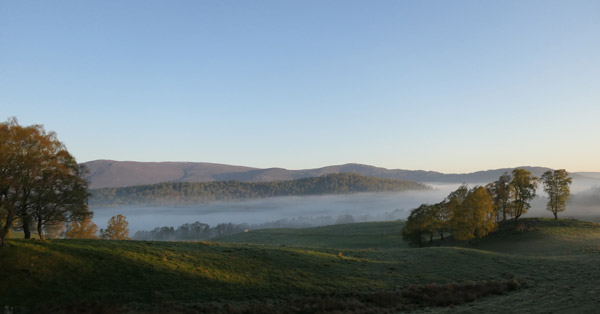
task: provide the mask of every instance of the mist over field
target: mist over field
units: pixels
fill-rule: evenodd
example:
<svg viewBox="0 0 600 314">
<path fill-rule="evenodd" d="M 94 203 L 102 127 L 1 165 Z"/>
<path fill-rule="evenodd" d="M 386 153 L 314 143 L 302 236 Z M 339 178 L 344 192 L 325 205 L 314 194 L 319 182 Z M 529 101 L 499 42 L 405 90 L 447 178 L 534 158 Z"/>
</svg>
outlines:
<svg viewBox="0 0 600 314">
<path fill-rule="evenodd" d="M 302 219 L 304 227 L 332 224 L 340 215 L 352 215 L 356 222 L 405 219 L 412 209 L 422 204 L 433 204 L 441 201 L 452 191 L 458 188 L 459 184 L 427 183 L 433 190 L 386 193 L 364 193 L 339 195 L 278 197 L 240 201 L 207 203 L 190 206 L 135 206 L 94 208 L 94 222 L 101 228 L 105 228 L 110 217 L 119 214 L 126 215 L 131 233 L 142 230 L 148 230 L 162 226 L 176 226 L 197 221 L 214 226 L 221 223 L 228 223 L 257 225 L 284 219 Z M 576 180 L 573 184 L 571 197 L 567 205 L 567 212 L 559 213 L 559 217 L 570 217 L 593 220 L 600 220 L 600 192 L 596 181 L 586 182 Z M 530 210 L 524 217 L 551 217 L 552 215 L 546 208 L 547 197 L 540 184 Z M 468 184 L 472 187 L 479 184 Z"/>
<path fill-rule="evenodd" d="M 100 228 L 104 228 L 109 218 L 118 214 L 126 215 L 132 233 L 141 230 L 148 230 L 160 226 L 171 226 L 176 227 L 182 224 L 198 221 L 214 226 L 220 223 L 235 223 L 260 224 L 282 219 L 305 218 L 324 216 L 352 215 L 356 221 L 375 221 L 401 219 L 406 218 L 412 209 L 423 203 L 433 203 L 441 201 L 449 192 L 457 188 L 457 184 L 440 185 L 436 184 L 429 184 L 435 189 L 420 191 L 409 191 L 393 193 L 365 193 L 338 195 L 314 196 L 300 196 L 278 197 L 241 201 L 208 203 L 191 206 L 172 207 L 164 206 L 147 206 L 107 207 L 93 208 L 94 214 L 93 220 Z M 315 220 L 315 226 L 320 224 Z M 323 220 L 324 224 L 329 220 Z"/>
</svg>

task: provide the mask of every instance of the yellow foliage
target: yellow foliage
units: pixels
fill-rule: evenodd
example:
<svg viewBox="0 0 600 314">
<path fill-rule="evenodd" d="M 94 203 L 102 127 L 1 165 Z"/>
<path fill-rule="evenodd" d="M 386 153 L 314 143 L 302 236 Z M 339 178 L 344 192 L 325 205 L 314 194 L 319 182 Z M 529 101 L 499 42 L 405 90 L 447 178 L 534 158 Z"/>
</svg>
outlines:
<svg viewBox="0 0 600 314">
<path fill-rule="evenodd" d="M 98 228 L 96 224 L 92 222 L 91 218 L 88 217 L 82 220 L 74 220 L 70 225 L 66 234 L 67 238 L 93 239 L 97 238 L 97 234 Z"/>
<path fill-rule="evenodd" d="M 479 238 L 483 237 L 495 229 L 497 225 L 495 221 L 495 214 L 491 197 L 487 190 L 483 187 L 477 187 L 471 190 L 463 202 L 459 205 L 455 207 L 453 216 L 450 223 L 452 230 L 452 234 L 455 239 L 461 241 L 467 241 L 477 237 Z"/>
</svg>

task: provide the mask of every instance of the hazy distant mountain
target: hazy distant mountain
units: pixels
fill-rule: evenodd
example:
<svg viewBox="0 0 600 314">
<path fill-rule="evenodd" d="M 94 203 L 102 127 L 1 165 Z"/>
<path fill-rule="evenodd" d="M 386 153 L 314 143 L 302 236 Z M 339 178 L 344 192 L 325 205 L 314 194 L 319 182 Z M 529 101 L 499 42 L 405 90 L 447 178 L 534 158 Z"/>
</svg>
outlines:
<svg viewBox="0 0 600 314">
<path fill-rule="evenodd" d="M 600 179 L 600 172 L 578 172 L 574 173 L 585 177 L 596 179 Z"/>
<path fill-rule="evenodd" d="M 100 160 L 83 163 L 88 167 L 89 171 L 88 181 L 90 182 L 90 188 L 119 187 L 149 184 L 164 182 L 205 182 L 219 180 L 214 176 L 243 173 L 254 170 L 254 168 L 220 164 L 204 163 L 182 162 L 143 162 Z"/>
<path fill-rule="evenodd" d="M 280 180 L 290 180 L 324 175 L 334 173 L 355 173 L 365 176 L 421 182 L 460 183 L 486 183 L 496 180 L 502 173 L 512 171 L 512 168 L 507 168 L 460 174 L 446 174 L 433 171 L 390 169 L 359 164 L 350 164 L 330 166 L 316 169 L 294 170 L 289 170 L 281 168 L 268 168 L 264 169 L 211 163 L 179 162 L 137 162 L 125 161 L 98 160 L 84 163 L 90 170 L 88 178 L 91 188 L 118 187 L 151 184 L 163 182 L 203 182 L 233 180 L 253 182 L 264 182 Z M 572 173 L 573 179 L 587 179 L 596 180 L 600 177 L 600 173 Z M 550 168 L 538 167 L 521 167 L 530 171 L 538 177 Z"/>
<path fill-rule="evenodd" d="M 393 192 L 421 190 L 431 190 L 429 186 L 417 182 L 362 176 L 357 174 L 337 173 L 322 176 L 298 179 L 263 182 L 226 181 L 208 182 L 174 182 L 124 187 L 93 189 L 90 201 L 91 206 L 161 205 L 186 205 L 212 202 L 217 201 L 228 201 L 285 196 L 298 196 L 344 194 L 349 194 L 371 192 Z"/>
</svg>

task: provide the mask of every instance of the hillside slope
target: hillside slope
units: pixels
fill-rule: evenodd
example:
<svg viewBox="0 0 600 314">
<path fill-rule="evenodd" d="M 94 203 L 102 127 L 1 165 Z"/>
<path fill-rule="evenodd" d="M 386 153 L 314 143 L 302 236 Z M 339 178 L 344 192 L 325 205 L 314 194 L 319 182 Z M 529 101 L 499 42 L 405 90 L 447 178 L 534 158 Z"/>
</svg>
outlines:
<svg viewBox="0 0 600 314">
<path fill-rule="evenodd" d="M 179 162 L 137 162 L 125 161 L 97 160 L 84 163 L 90 170 L 89 176 L 90 188 L 119 187 L 160 183 L 165 182 L 205 182 L 234 180 L 252 182 L 262 182 L 288 180 L 320 176 L 335 173 L 355 173 L 365 176 L 421 182 L 460 183 L 485 183 L 494 181 L 505 172 L 510 172 L 514 168 L 507 168 L 460 174 L 446 174 L 433 171 L 390 169 L 359 164 L 349 164 L 329 166 L 315 169 L 291 170 L 280 168 L 271 168 L 261 169 L 248 167 L 209 163 Z M 579 174 L 572 174 L 575 180 L 583 179 L 600 182 L 600 176 L 595 178 L 593 173 L 587 173 L 589 177 Z M 523 167 L 537 176 L 550 169 L 542 167 Z"/>
<path fill-rule="evenodd" d="M 215 181 L 217 175 L 241 173 L 253 170 L 255 168 L 208 163 L 178 162 L 140 162 L 126 161 L 97 160 L 83 163 L 89 170 L 89 174 L 87 178 L 90 183 L 90 188 L 117 187 L 151 184 L 163 182 L 202 182 Z"/>
<path fill-rule="evenodd" d="M 240 233 L 214 239 L 218 242 L 241 243 L 247 243 L 301 247 L 340 249 L 393 248 L 407 248 L 408 244 L 402 240 L 401 231 L 404 225 L 404 221 L 392 221 L 388 222 L 369 222 L 344 224 L 320 227 L 297 229 L 288 228 L 282 229 L 263 229 Z"/>
<path fill-rule="evenodd" d="M 398 192 L 412 190 L 426 190 L 431 188 L 425 185 L 416 182 L 360 176 L 356 174 L 338 173 L 317 177 L 305 178 L 287 181 L 253 182 L 231 181 L 224 181 L 197 183 L 186 182 L 174 183 L 166 183 L 128 187 L 95 189 L 91 191 L 92 195 L 89 201 L 91 206 L 153 205 L 185 205 L 211 202 L 216 201 L 226 201 L 272 197 L 362 193 L 367 192 Z"/>
<path fill-rule="evenodd" d="M 480 249 L 453 247 L 434 247 L 418 249 L 394 248 L 384 239 L 374 242 L 371 233 L 378 229 L 378 223 L 325 227 L 303 234 L 312 237 L 318 232 L 332 237 L 329 247 L 338 247 L 338 238 L 348 233 L 356 244 L 370 242 L 375 246 L 362 249 L 303 248 L 277 245 L 212 242 L 170 242 L 74 240 L 33 241 L 9 240 L 10 248 L 0 249 L 1 268 L 0 305 L 16 306 L 15 312 L 92 313 L 193 313 L 205 311 L 216 313 L 295 313 L 317 312 L 390 313 L 415 309 L 432 313 L 515 313 L 596 313 L 600 302 L 595 296 L 600 292 L 597 284 L 600 279 L 599 225 L 568 220 L 548 220 L 524 219 L 523 222 L 536 228 L 519 234 L 499 234 L 478 244 Z M 470 303 L 448 307 L 417 308 L 424 306 L 408 302 L 397 292 L 412 285 L 424 285 L 475 282 L 497 282 L 515 279 L 523 286 L 516 291 L 485 297 Z M 558 243 L 539 247 L 536 253 L 510 249 L 518 241 L 522 247 L 539 246 L 539 242 L 527 242 L 532 239 Z M 389 223 L 382 223 L 381 230 L 396 229 Z M 290 311 L 291 304 L 298 310 Z M 291 235 L 297 238 L 302 232 Z"/>
</svg>

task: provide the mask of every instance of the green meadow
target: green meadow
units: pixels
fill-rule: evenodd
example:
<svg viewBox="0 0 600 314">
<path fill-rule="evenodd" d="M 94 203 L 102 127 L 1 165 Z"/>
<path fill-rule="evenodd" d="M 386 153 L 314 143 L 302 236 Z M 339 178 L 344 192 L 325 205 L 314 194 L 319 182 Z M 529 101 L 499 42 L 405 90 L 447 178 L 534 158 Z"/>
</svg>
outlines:
<svg viewBox="0 0 600 314">
<path fill-rule="evenodd" d="M 390 313 L 407 311 L 445 313 L 597 313 L 600 309 L 600 225 L 576 220 L 522 219 L 520 224 L 504 224 L 492 235 L 471 244 L 437 242 L 434 246 L 423 248 L 409 248 L 399 235 L 404 222 L 359 223 L 304 229 L 280 229 L 258 230 L 224 237 L 212 242 L 167 242 L 88 240 L 55 240 L 43 241 L 10 239 L 8 248 L 0 249 L 0 305 L 13 307 L 13 313 L 116 313 Z M 464 286 L 516 281 L 518 288 L 479 297 L 469 297 L 456 304 L 441 306 L 420 300 L 407 300 L 406 290 L 416 287 L 441 287 L 451 292 Z"/>
</svg>

